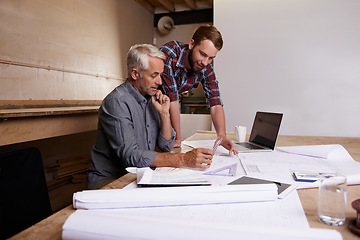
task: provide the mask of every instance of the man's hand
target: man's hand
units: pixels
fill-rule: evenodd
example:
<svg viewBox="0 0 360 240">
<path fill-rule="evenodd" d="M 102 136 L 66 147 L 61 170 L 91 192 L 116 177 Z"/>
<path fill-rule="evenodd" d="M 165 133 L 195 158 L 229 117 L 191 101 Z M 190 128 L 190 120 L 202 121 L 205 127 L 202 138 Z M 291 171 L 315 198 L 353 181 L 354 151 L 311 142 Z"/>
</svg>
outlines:
<svg viewBox="0 0 360 240">
<path fill-rule="evenodd" d="M 214 153 L 215 152 L 210 149 L 201 148 L 197 148 L 185 153 L 181 159 L 182 163 L 183 164 L 180 165 L 194 168 L 198 168 L 205 169 L 210 167 Z"/>
<path fill-rule="evenodd" d="M 181 139 L 175 139 L 174 148 L 178 148 L 181 147 Z"/>
<path fill-rule="evenodd" d="M 155 109 L 160 115 L 163 114 L 169 114 L 170 104 L 170 100 L 168 96 L 163 94 L 160 90 L 157 90 L 157 91 L 154 96 L 151 97 L 152 103 Z"/>
<path fill-rule="evenodd" d="M 214 144 L 214 147 L 218 141 L 222 138 L 223 138 L 221 144 L 219 145 L 221 145 L 228 150 L 230 155 L 234 154 L 234 155 L 238 154 L 237 150 L 236 150 L 234 145 L 233 145 L 232 141 L 225 137 L 221 137 L 219 135 Z"/>
</svg>

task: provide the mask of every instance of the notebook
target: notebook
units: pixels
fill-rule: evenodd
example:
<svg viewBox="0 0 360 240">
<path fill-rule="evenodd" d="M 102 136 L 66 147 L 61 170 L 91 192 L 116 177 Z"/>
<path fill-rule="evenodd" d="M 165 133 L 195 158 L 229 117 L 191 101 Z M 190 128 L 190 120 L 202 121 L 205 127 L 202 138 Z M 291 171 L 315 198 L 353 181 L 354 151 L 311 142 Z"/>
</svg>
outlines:
<svg viewBox="0 0 360 240">
<path fill-rule="evenodd" d="M 234 146 L 238 152 L 263 151 L 271 151 L 274 149 L 280 126 L 283 114 L 282 113 L 262 112 L 257 112 L 254 121 L 251 132 L 250 137 L 248 142 L 234 142 Z"/>
</svg>

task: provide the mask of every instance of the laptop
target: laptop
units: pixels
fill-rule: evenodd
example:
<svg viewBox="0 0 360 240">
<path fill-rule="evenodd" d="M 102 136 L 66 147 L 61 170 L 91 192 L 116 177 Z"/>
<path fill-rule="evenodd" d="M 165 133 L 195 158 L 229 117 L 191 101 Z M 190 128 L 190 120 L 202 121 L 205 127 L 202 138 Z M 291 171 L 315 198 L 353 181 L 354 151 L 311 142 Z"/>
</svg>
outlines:
<svg viewBox="0 0 360 240">
<path fill-rule="evenodd" d="M 283 115 L 282 113 L 261 112 L 257 112 L 254 121 L 251 132 L 250 137 L 248 142 L 234 142 L 235 149 L 239 152 L 262 151 L 270 151 L 274 150 L 275 145 Z"/>
</svg>

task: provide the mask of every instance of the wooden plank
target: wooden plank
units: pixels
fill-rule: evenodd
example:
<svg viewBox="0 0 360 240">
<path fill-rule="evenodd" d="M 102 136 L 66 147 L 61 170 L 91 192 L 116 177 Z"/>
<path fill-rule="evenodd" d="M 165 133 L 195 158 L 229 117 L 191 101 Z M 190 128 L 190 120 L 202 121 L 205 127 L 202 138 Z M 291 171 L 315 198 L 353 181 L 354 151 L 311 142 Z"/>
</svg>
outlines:
<svg viewBox="0 0 360 240">
<path fill-rule="evenodd" d="M 57 107 L 66 107 L 87 106 L 100 106 L 102 101 L 103 100 L 0 100 L 0 109 L 8 109 L 29 108 L 45 108 L 52 107 L 50 108 Z"/>
<path fill-rule="evenodd" d="M 148 2 L 144 0 L 133 0 L 136 2 L 147 10 L 151 13 L 154 14 L 155 12 L 155 7 L 153 6 Z"/>
<path fill-rule="evenodd" d="M 160 2 L 162 6 L 167 10 L 171 12 L 175 12 L 175 8 L 173 3 L 169 0 L 158 0 L 159 4 Z"/>
<path fill-rule="evenodd" d="M 4 119 L 0 119 L 0 146 L 17 143 L 60 136 L 96 130 L 97 126 L 98 116 L 97 112 L 88 113 L 64 115 L 41 117 L 14 118 Z"/>
<path fill-rule="evenodd" d="M 196 8 L 196 4 L 195 0 L 184 0 L 184 1 L 188 7 L 192 10 L 195 10 Z"/>
<path fill-rule="evenodd" d="M 22 117 L 48 116 L 59 115 L 75 114 L 84 113 L 97 113 L 99 108 L 99 106 L 80 106 L 76 107 L 65 107 L 43 108 L 34 108 L 12 109 L 0 109 L 0 118 L 4 119 Z"/>
</svg>

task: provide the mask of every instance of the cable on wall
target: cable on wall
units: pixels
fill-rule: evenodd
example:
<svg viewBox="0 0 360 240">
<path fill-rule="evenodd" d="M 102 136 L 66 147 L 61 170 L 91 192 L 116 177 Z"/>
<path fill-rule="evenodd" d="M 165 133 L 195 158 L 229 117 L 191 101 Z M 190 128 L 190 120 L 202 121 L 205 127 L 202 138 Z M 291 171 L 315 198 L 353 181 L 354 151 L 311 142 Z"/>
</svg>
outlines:
<svg viewBox="0 0 360 240">
<path fill-rule="evenodd" d="M 34 68 L 48 70 L 63 72 L 76 74 L 83 75 L 91 76 L 95 77 L 99 77 L 107 79 L 121 80 L 123 81 L 127 79 L 125 78 L 111 77 L 99 74 L 95 74 L 77 71 L 59 68 L 48 66 L 34 64 L 19 62 L 1 59 L 0 58 L 0 63 L 3 64 L 20 66 Z"/>
</svg>

